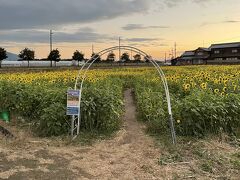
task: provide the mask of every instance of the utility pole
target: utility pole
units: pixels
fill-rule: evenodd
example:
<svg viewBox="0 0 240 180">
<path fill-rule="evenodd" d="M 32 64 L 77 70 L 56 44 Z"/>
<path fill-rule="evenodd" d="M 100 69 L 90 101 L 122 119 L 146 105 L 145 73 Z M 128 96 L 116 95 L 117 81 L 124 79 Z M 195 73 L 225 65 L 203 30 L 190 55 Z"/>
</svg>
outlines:
<svg viewBox="0 0 240 180">
<path fill-rule="evenodd" d="M 94 54 L 94 45 L 92 43 L 92 54 Z"/>
<path fill-rule="evenodd" d="M 165 64 L 167 62 L 166 51 L 165 53 Z"/>
<path fill-rule="evenodd" d="M 121 47 L 120 49 L 121 43 L 121 37 L 119 37 L 119 60 L 120 62 L 121 54 Z"/>
<path fill-rule="evenodd" d="M 52 37 L 53 33 L 51 29 L 50 31 L 50 52 L 51 52 L 53 48 L 52 47 Z"/>
<path fill-rule="evenodd" d="M 178 57 L 177 56 L 177 45 L 175 41 L 174 48 L 174 55 L 175 57 L 174 58 Z"/>
<path fill-rule="evenodd" d="M 172 57 L 171 51 L 169 51 L 169 59 L 173 58 Z"/>
<path fill-rule="evenodd" d="M 53 33 L 51 29 L 50 31 L 50 53 L 51 53 L 53 49 L 52 42 L 52 37 Z M 51 61 L 51 68 L 52 66 L 52 59 Z"/>
</svg>

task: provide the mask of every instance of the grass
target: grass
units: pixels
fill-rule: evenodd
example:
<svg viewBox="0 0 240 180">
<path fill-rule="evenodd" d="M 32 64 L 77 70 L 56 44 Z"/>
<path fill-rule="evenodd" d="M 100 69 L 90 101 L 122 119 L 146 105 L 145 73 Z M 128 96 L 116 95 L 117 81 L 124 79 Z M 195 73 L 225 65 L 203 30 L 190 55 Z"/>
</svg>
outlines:
<svg viewBox="0 0 240 180">
<path fill-rule="evenodd" d="M 1 134 L 0 134 L 3 139 L 2 139 L 1 143 L 3 143 L 7 146 L 11 147 L 12 146 L 17 146 L 21 147 L 26 145 L 30 139 L 31 142 L 31 139 L 36 139 L 33 141 L 42 141 L 51 142 L 51 145 L 58 147 L 72 145 L 72 146 L 76 146 L 80 145 L 83 146 L 87 146 L 91 145 L 97 141 L 104 140 L 108 139 L 114 136 L 115 133 L 102 132 L 92 131 L 80 131 L 80 133 L 76 139 L 72 140 L 72 138 L 70 135 L 54 136 L 46 138 L 39 138 L 36 134 L 32 133 L 31 129 L 31 125 L 24 119 L 20 117 L 12 116 L 11 122 L 9 124 L 3 123 L 9 131 L 13 134 L 15 138 L 13 138 L 9 139 L 8 137 L 5 137 Z M 15 140 L 16 137 L 19 140 Z"/>
<path fill-rule="evenodd" d="M 235 169 L 240 170 L 240 152 L 239 151 L 237 152 L 233 154 L 232 153 L 231 159 L 231 163 Z"/>
<path fill-rule="evenodd" d="M 161 149 L 161 153 L 158 160 L 158 164 L 169 169 L 176 179 L 189 178 L 196 178 L 196 179 L 204 177 L 208 179 L 238 179 L 240 176 L 240 148 L 239 144 L 233 144 L 232 141 L 227 141 L 219 142 L 219 137 L 208 136 L 203 139 L 199 139 L 191 137 L 178 137 L 176 146 L 171 144 L 171 140 L 169 135 L 159 135 L 152 133 L 149 135 L 153 136 L 156 141 L 157 146 Z"/>
<path fill-rule="evenodd" d="M 79 145 L 86 146 L 91 145 L 97 141 L 102 140 L 111 139 L 109 138 L 113 137 L 114 133 L 103 133 L 105 132 L 100 133 L 96 131 L 91 131 L 93 132 L 87 131 L 83 131 L 81 132 L 80 132 L 76 139 L 72 140 L 69 141 L 69 144 L 74 145 Z"/>
</svg>

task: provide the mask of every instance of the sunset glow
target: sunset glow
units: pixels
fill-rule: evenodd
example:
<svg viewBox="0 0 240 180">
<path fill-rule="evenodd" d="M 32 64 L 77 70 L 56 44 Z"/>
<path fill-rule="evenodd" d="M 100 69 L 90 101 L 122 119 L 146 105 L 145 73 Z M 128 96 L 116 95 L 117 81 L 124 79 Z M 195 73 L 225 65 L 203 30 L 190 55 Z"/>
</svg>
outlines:
<svg viewBox="0 0 240 180">
<path fill-rule="evenodd" d="M 97 52 L 102 49 L 111 46 L 118 45 L 118 38 L 120 35 L 122 44 L 135 46 L 145 51 L 154 57 L 160 59 L 164 59 L 165 55 L 169 58 L 176 41 L 177 44 L 177 55 L 180 55 L 183 51 L 195 49 L 198 47 L 209 47 L 212 43 L 233 42 L 240 41 L 240 4 L 239 0 L 156 0 L 110 0 L 112 1 L 100 0 L 82 1 L 72 0 L 68 1 L 62 0 L 55 5 L 55 1 L 45 1 L 38 2 L 27 0 L 22 0 L 20 6 L 18 0 L 0 0 L 0 16 L 1 22 L 0 29 L 0 38 L 1 46 L 7 49 L 7 51 L 18 54 L 23 48 L 27 47 L 36 51 L 36 58 L 46 58 L 49 52 L 49 30 L 53 29 L 53 47 L 59 49 L 63 58 L 70 58 L 76 49 L 85 53 L 86 57 L 90 57 L 92 50 L 92 43 L 94 46 L 94 51 Z M 12 12 L 10 16 L 8 12 Z"/>
</svg>

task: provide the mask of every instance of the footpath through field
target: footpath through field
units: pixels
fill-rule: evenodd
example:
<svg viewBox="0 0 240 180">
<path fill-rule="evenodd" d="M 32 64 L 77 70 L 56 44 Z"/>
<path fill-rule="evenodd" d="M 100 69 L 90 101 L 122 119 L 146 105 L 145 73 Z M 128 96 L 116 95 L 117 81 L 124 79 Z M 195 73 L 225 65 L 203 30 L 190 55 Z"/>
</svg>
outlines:
<svg viewBox="0 0 240 180">
<path fill-rule="evenodd" d="M 7 143 L 5 144 L 1 142 L 0 147 L 0 179 L 73 179 L 161 179 L 166 176 L 166 169 L 161 171 L 161 167 L 157 163 L 158 159 L 160 155 L 159 148 L 155 147 L 153 139 L 145 134 L 143 125 L 136 120 L 136 109 L 131 91 L 130 89 L 125 91 L 125 111 L 123 127 L 114 138 L 97 142 L 90 146 L 59 146 L 51 145 L 51 141 L 47 140 L 22 137 L 22 140 L 16 140 L 19 142 Z"/>
</svg>

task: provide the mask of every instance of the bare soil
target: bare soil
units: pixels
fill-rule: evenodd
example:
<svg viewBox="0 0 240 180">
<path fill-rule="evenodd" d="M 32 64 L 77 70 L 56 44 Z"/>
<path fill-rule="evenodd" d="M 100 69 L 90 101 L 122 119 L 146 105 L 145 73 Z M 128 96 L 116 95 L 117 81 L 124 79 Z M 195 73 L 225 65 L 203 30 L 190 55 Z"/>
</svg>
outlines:
<svg viewBox="0 0 240 180">
<path fill-rule="evenodd" d="M 124 92 L 125 100 L 125 113 L 123 119 L 123 126 L 113 138 L 98 141 L 91 145 L 86 146 L 78 145 L 67 145 L 59 139 L 44 139 L 36 138 L 27 133 L 19 131 L 13 133 L 17 135 L 17 139 L 13 139 L 5 138 L 0 135 L 0 179 L 24 180 L 29 179 L 49 179 L 53 180 L 68 179 L 238 179 L 239 169 L 231 169 L 226 168 L 226 172 L 216 175 L 214 170 L 210 172 L 212 167 L 206 163 L 202 168 L 201 160 L 205 157 L 205 151 L 200 148 L 204 147 L 208 150 L 210 149 L 219 153 L 239 153 L 239 149 L 225 144 L 217 143 L 213 141 L 209 143 L 203 141 L 199 144 L 193 146 L 191 143 L 185 147 L 183 146 L 184 151 L 175 150 L 170 153 L 168 148 L 156 144 L 157 140 L 149 136 L 145 132 L 145 126 L 137 121 L 136 116 L 136 109 L 130 89 Z M 195 153 L 203 158 L 197 158 L 192 155 L 190 148 L 200 151 Z"/>
</svg>

